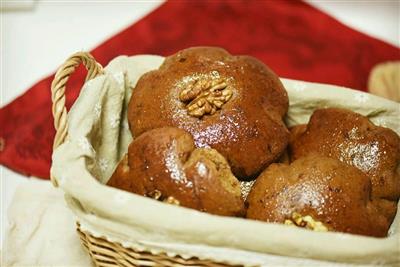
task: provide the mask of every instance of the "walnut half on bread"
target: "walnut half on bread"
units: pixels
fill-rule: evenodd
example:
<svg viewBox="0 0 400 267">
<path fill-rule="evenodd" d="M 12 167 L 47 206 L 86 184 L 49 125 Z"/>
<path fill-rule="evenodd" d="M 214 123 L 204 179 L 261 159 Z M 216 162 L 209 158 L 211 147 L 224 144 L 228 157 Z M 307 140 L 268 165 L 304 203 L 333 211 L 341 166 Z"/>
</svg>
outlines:
<svg viewBox="0 0 400 267">
<path fill-rule="evenodd" d="M 186 49 L 166 58 L 164 62 L 158 69 L 144 74 L 138 81 L 132 93 L 128 110 L 128 118 L 131 132 L 135 138 L 152 129 L 162 127 L 177 127 L 183 129 L 192 134 L 196 147 L 210 147 L 217 150 L 229 163 L 235 176 L 242 180 L 252 180 L 267 166 L 278 159 L 288 144 L 289 133 L 283 120 L 288 108 L 288 97 L 285 89 L 276 74 L 260 61 L 248 56 L 235 56 L 230 54 L 222 48 L 210 47 L 195 47 Z"/>
<path fill-rule="evenodd" d="M 244 216 L 244 203 L 241 194 L 239 181 L 233 175 L 227 162 L 216 150 L 207 148 L 195 148 L 192 136 L 187 132 L 177 128 L 168 127 L 151 130 L 136 138 L 129 146 L 127 155 L 120 162 L 107 184 L 120 189 L 166 202 L 218 215 L 235 216 Z"/>
</svg>

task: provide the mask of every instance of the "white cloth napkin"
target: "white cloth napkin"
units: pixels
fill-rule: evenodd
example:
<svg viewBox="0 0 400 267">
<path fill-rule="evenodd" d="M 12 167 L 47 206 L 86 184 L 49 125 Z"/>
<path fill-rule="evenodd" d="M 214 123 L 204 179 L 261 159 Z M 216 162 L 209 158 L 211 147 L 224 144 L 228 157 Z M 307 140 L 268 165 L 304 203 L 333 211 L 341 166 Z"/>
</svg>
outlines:
<svg viewBox="0 0 400 267">
<path fill-rule="evenodd" d="M 1 261 L 1 266 L 92 266 L 90 259 L 80 242 L 76 229 L 74 217 L 71 211 L 67 208 L 62 191 L 53 187 L 49 181 L 40 181 L 36 179 L 30 179 L 17 188 L 11 204 L 8 209 L 8 214 L 9 222 L 4 243 L 4 248 Z"/>
</svg>

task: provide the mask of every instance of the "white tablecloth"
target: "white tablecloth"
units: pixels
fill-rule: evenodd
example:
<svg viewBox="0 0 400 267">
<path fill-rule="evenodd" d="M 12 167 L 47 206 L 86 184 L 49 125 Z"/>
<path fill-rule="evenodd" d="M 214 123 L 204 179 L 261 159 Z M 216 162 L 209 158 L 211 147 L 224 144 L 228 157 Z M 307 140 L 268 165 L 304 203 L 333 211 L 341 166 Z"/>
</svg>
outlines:
<svg viewBox="0 0 400 267">
<path fill-rule="evenodd" d="M 33 179 L 19 186 L 16 191 L 8 211 L 9 228 L 7 232 L 4 244 L 2 258 L 2 266 L 91 266 L 89 257 L 80 243 L 79 238 L 76 232 L 75 221 L 72 213 L 67 207 L 61 190 L 56 189 L 48 182 Z"/>
</svg>

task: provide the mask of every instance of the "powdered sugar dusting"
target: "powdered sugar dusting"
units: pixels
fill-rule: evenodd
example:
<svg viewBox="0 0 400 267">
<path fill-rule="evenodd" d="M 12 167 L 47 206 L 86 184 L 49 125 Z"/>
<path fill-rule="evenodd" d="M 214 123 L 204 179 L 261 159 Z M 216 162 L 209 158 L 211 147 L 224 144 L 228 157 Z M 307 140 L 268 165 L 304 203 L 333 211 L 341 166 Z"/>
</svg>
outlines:
<svg viewBox="0 0 400 267">
<path fill-rule="evenodd" d="M 340 157 L 340 160 L 345 162 L 345 157 L 351 158 L 352 162 L 351 162 L 354 166 L 363 171 L 367 172 L 376 167 L 379 162 L 380 155 L 379 150 L 379 145 L 377 141 L 365 144 L 356 144 L 339 149 L 345 154 Z M 344 145 L 339 145 L 342 146 Z"/>
<path fill-rule="evenodd" d="M 202 162 L 197 162 L 196 167 L 199 174 L 204 177 L 205 175 L 206 177 L 208 173 L 208 169 L 207 166 Z"/>
<path fill-rule="evenodd" d="M 255 180 L 251 181 L 244 181 L 240 182 L 240 186 L 242 198 L 245 200 L 247 197 L 251 189 L 255 182 Z"/>
<path fill-rule="evenodd" d="M 174 140 L 171 147 L 167 152 L 165 158 L 165 160 L 166 172 L 170 173 L 172 179 L 183 183 L 187 183 L 187 178 L 180 165 L 180 161 L 174 148 L 176 147 L 176 141 Z"/>
</svg>

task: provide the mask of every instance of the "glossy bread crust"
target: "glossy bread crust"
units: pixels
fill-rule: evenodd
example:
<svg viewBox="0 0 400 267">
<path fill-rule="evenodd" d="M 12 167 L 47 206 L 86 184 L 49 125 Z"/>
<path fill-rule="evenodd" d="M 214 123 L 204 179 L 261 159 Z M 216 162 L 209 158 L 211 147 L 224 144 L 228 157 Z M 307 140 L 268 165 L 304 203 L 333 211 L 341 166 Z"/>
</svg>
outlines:
<svg viewBox="0 0 400 267">
<path fill-rule="evenodd" d="M 370 181 L 364 173 L 353 167 L 331 158 L 311 154 L 294 161 L 291 165 L 281 164 L 271 164 L 257 179 L 246 201 L 248 206 L 247 218 L 271 222 L 282 223 L 291 218 L 293 213 L 298 213 L 304 216 L 309 215 L 314 219 L 321 222 L 331 231 L 335 231 L 380 237 L 386 236 L 390 223 L 377 209 L 370 199 Z"/>
<path fill-rule="evenodd" d="M 387 128 L 376 126 L 365 117 L 349 110 L 333 108 L 316 110 L 311 117 L 309 123 L 305 126 L 298 126 L 292 129 L 292 134 L 289 146 L 289 152 L 291 160 L 293 161 L 313 153 L 334 158 L 357 168 L 366 174 L 370 178 L 372 185 L 372 198 L 391 221 L 394 218 L 397 207 L 397 201 L 400 195 L 400 176 L 399 172 L 400 156 L 400 138 L 395 132 Z"/>
<path fill-rule="evenodd" d="M 216 151 L 212 149 L 196 149 L 191 135 L 185 131 L 177 128 L 168 127 L 151 130 L 137 137 L 129 146 L 127 155 L 120 162 L 107 184 L 111 186 L 137 194 L 154 198 L 165 201 L 173 200 L 172 202 L 179 205 L 218 215 L 235 216 L 242 216 L 244 212 L 244 203 L 240 191 L 239 181 L 233 176 L 225 159 Z"/>
<path fill-rule="evenodd" d="M 147 73 L 140 78 L 134 90 L 129 104 L 128 117 L 131 131 L 134 137 L 155 128 L 170 126 L 181 128 L 192 134 L 196 147 L 210 147 L 219 151 L 228 161 L 235 176 L 243 180 L 252 179 L 271 163 L 277 160 L 287 146 L 289 133 L 282 119 L 288 108 L 288 96 L 278 77 L 266 66 L 255 58 L 244 56 L 233 56 L 221 48 L 205 47 L 198 47 L 183 50 L 167 58 L 158 70 Z"/>
</svg>

